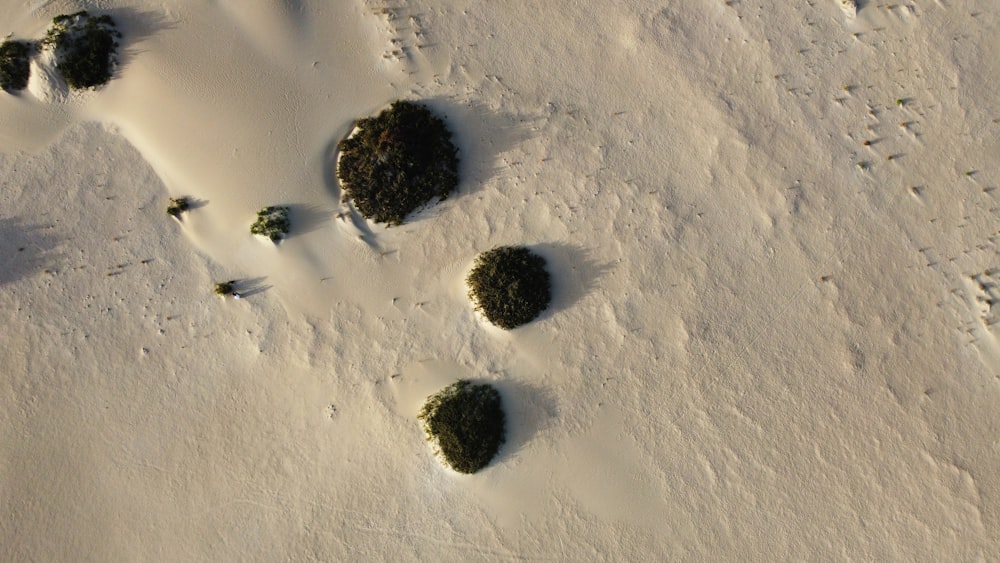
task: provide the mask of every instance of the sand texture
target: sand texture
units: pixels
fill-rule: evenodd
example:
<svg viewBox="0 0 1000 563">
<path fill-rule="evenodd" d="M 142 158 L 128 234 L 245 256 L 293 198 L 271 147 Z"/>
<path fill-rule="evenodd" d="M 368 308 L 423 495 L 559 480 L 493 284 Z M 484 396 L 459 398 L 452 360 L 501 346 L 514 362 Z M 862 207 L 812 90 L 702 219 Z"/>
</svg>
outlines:
<svg viewBox="0 0 1000 563">
<path fill-rule="evenodd" d="M 70 91 L 46 55 L 34 58 L 29 88 L 0 98 L 0 561 L 668 561 L 1000 561 L 1000 11 L 996 0 L 875 1 L 647 0 L 620 2 L 293 0 L 0 0 L 4 36 L 37 40 L 55 15 L 85 9 L 112 16 L 122 30 L 121 61 L 110 84 L 93 91 Z M 392 229 L 366 221 L 342 198 L 335 174 L 336 146 L 360 117 L 373 115 L 397 99 L 420 101 L 445 120 L 460 151 L 457 192 Z M 475 475 L 457 475 L 436 460 L 416 417 L 426 396 L 461 378 L 490 383 L 500 391 L 507 415 L 508 439 L 491 465 Z M 467 300 L 465 278 L 477 254 L 499 245 L 525 245 L 545 258 L 553 279 L 553 303 L 538 319 L 510 332 L 490 326 Z M 259 208 L 288 206 L 292 230 L 278 245 L 248 233 Z M 237 279 L 241 300 L 216 296 L 214 283 Z M 180 221 L 165 215 L 169 197 L 193 202 Z"/>
</svg>

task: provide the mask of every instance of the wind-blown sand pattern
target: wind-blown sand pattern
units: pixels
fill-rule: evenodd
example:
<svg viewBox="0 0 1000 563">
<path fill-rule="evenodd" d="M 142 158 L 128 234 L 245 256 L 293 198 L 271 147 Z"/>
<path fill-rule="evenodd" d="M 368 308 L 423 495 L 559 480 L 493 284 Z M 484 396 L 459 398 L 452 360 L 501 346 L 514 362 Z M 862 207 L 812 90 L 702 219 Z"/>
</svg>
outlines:
<svg viewBox="0 0 1000 563">
<path fill-rule="evenodd" d="M 841 3 L 720 0 L 605 2 L 294 0 L 246 2 L 0 0 L 5 36 L 39 39 L 53 16 L 82 9 L 112 15 L 123 33 L 120 67 L 107 87 L 82 93 L 65 90 L 37 58 L 28 89 L 0 99 L 0 561 L 469 560 L 995 560 L 1000 558 L 1000 351 L 996 336 L 1000 294 L 1000 94 L 1000 7 L 993 0 L 858 2 L 852 14 Z M 359 117 L 373 115 L 396 99 L 420 100 L 445 119 L 461 152 L 458 192 L 393 229 L 367 222 L 339 200 L 334 149 Z M 508 421 L 507 441 L 491 465 L 475 475 L 456 475 L 435 460 L 415 416 L 427 395 L 460 378 L 491 382 L 501 392 Z M 553 276 L 553 304 L 534 322 L 507 333 L 478 319 L 466 296 L 464 279 L 479 251 L 519 243 L 543 255 Z M 277 246 L 248 233 L 256 211 L 271 204 L 290 207 L 291 233 Z M 164 214 L 169 197 L 195 202 L 180 222 Z M 240 300 L 213 295 L 215 282 L 240 279 Z"/>
</svg>

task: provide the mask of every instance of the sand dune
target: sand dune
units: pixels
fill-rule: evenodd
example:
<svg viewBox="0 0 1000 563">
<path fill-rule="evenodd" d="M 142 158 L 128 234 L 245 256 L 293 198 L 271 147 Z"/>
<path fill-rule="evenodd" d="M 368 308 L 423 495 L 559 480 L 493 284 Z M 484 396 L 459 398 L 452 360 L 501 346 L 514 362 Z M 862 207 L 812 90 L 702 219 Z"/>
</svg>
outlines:
<svg viewBox="0 0 1000 563">
<path fill-rule="evenodd" d="M 996 204 L 1000 131 L 998 7 L 987 0 L 778 3 L 732 1 L 598 3 L 313 1 L 95 2 L 0 0 L 11 36 L 38 39 L 53 16 L 83 8 L 112 15 L 123 30 L 121 66 L 108 86 L 85 93 L 62 91 L 39 58 L 28 90 L 0 96 L 0 422 L 0 560 L 803 560 L 991 560 L 1000 556 L 997 304 L 1000 273 Z M 334 171 L 336 144 L 360 117 L 372 115 L 396 99 L 420 100 L 446 120 L 461 151 L 459 192 L 393 228 L 368 223 L 342 202 Z M 507 443 L 488 469 L 458 476 L 435 460 L 415 417 L 425 396 L 460 378 L 488 381 L 500 390 L 509 418 Z M 553 305 L 534 322 L 510 332 L 488 326 L 467 300 L 464 279 L 477 253 L 501 244 L 526 244 L 546 258 L 555 279 Z M 258 208 L 289 205 L 293 229 L 279 246 L 250 235 L 248 228 Z M 165 215 L 167 198 L 184 195 L 196 204 L 179 222 Z M 213 283 L 239 279 L 242 300 L 216 297 Z"/>
</svg>

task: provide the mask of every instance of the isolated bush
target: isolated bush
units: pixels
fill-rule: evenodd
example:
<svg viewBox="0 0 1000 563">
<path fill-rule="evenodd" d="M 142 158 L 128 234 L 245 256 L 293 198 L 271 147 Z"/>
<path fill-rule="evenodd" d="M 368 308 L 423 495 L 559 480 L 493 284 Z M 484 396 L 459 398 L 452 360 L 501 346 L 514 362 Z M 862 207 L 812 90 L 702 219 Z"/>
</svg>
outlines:
<svg viewBox="0 0 1000 563">
<path fill-rule="evenodd" d="M 13 40 L 6 40 L 0 46 L 0 88 L 9 91 L 18 91 L 27 87 L 30 74 L 29 58 L 33 47 L 31 43 Z"/>
<path fill-rule="evenodd" d="M 407 101 L 398 101 L 375 117 L 361 119 L 356 124 L 357 129 L 354 134 L 340 142 L 337 175 L 343 187 L 345 198 L 351 198 L 362 215 L 374 221 L 397 225 L 402 224 L 407 215 L 436 197 L 444 200 L 458 185 L 458 167 L 457 150 L 451 141 L 451 134 L 444 122 L 422 105 Z"/>
<path fill-rule="evenodd" d="M 509 330 L 531 321 L 547 307 L 551 299 L 551 283 L 544 259 L 523 246 L 502 246 L 482 253 L 476 258 L 474 266 L 466 280 L 469 288 L 469 296 L 478 310 L 494 325 Z"/>
<path fill-rule="evenodd" d="M 72 89 L 83 89 L 104 85 L 111 79 L 113 68 L 117 61 L 118 40 L 121 36 L 112 18 L 108 15 L 92 16 L 86 10 L 69 15 L 61 15 L 54 18 L 42 45 L 51 46 L 54 50 L 57 69 Z"/>
<path fill-rule="evenodd" d="M 235 288 L 236 280 L 229 280 L 229 281 L 217 283 L 215 284 L 214 291 L 217 295 L 224 296 L 230 295 L 234 292 Z"/>
<path fill-rule="evenodd" d="M 453 470 L 463 473 L 475 473 L 487 465 L 494 457 L 505 440 L 505 416 L 498 391 L 489 384 L 474 384 L 466 380 L 459 380 L 427 398 L 418 417 L 422 421 L 424 429 L 435 448 L 435 453 L 440 455 Z"/>
<path fill-rule="evenodd" d="M 166 211 L 168 215 L 172 216 L 179 219 L 182 213 L 190 209 L 190 200 L 186 197 L 181 197 L 179 198 L 171 198 Z"/>
<path fill-rule="evenodd" d="M 255 235 L 260 235 L 268 237 L 271 241 L 276 242 L 280 241 L 288 233 L 290 226 L 290 222 L 288 218 L 289 207 L 279 206 L 270 206 L 258 211 L 256 221 L 251 225 L 250 232 Z"/>
</svg>

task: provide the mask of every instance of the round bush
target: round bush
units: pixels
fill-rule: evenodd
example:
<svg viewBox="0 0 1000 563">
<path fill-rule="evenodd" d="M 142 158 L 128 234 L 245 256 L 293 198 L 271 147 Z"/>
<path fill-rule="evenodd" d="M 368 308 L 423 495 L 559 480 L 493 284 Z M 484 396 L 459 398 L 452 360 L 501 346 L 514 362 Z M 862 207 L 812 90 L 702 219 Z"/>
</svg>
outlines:
<svg viewBox="0 0 1000 563">
<path fill-rule="evenodd" d="M 338 177 L 343 187 L 345 198 L 350 198 L 363 216 L 374 221 L 396 225 L 402 224 L 407 215 L 436 197 L 444 200 L 458 185 L 458 165 L 457 150 L 451 141 L 451 134 L 444 122 L 422 105 L 407 101 L 398 101 L 375 117 L 362 119 L 357 122 L 354 134 L 339 143 Z"/>
<path fill-rule="evenodd" d="M 0 88 L 9 91 L 16 91 L 24 89 L 28 84 L 30 72 L 29 58 L 32 48 L 31 44 L 23 41 L 7 40 L 0 44 Z"/>
<path fill-rule="evenodd" d="M 54 46 L 57 69 L 71 88 L 82 89 L 105 85 L 111 78 L 114 65 L 117 61 L 116 52 L 120 35 L 112 18 L 108 15 L 92 16 L 85 10 L 69 15 L 62 15 L 55 17 L 42 44 Z"/>
<path fill-rule="evenodd" d="M 489 384 L 474 384 L 466 380 L 460 380 L 428 397 L 418 417 L 422 421 L 424 429 L 435 448 L 435 452 L 441 456 L 451 468 L 458 472 L 472 474 L 489 464 L 505 441 L 505 416 L 498 391 Z"/>
<path fill-rule="evenodd" d="M 469 296 L 478 310 L 494 325 L 509 330 L 529 322 L 538 316 L 549 305 L 551 298 L 551 283 L 544 259 L 523 246 L 503 246 L 482 253 L 476 258 L 474 266 L 466 280 L 469 287 Z"/>
</svg>

